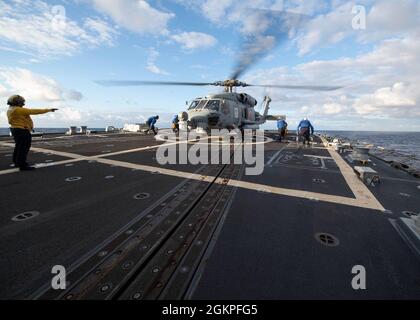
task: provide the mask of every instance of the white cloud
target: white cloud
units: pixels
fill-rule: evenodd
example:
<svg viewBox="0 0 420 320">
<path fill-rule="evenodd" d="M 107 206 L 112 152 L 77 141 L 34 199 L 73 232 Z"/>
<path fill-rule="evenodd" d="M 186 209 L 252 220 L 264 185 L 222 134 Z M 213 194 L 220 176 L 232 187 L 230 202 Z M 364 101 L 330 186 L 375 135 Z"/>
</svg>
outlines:
<svg viewBox="0 0 420 320">
<path fill-rule="evenodd" d="M 353 106 L 357 113 L 364 115 L 367 114 L 373 115 L 371 114 L 383 115 L 387 114 L 391 116 L 404 117 L 420 117 L 420 101 L 417 89 L 417 95 L 414 87 L 403 83 L 396 83 L 389 87 L 380 88 L 372 94 L 364 95 L 354 101 Z"/>
<path fill-rule="evenodd" d="M 334 44 L 340 42 L 347 35 L 356 33 L 356 31 L 352 29 L 352 20 L 354 17 L 352 10 L 355 5 L 355 1 L 349 1 L 324 14 L 317 15 L 306 24 L 304 30 L 299 33 L 296 40 L 300 56 L 308 53 L 319 44 L 326 45 Z"/>
<path fill-rule="evenodd" d="M 327 115 L 338 114 L 342 112 L 344 108 L 343 107 L 343 106 L 337 103 L 327 103 L 323 105 L 323 113 Z"/>
<path fill-rule="evenodd" d="M 156 74 L 164 75 L 168 75 L 169 74 L 165 71 L 161 69 L 156 65 L 156 61 L 159 56 L 159 52 L 153 47 L 148 49 L 148 56 L 146 68 L 149 71 Z"/>
<path fill-rule="evenodd" d="M 142 34 L 147 33 L 157 35 L 161 34 L 165 35 L 169 33 L 168 26 L 169 21 L 175 16 L 173 13 L 169 13 L 157 10 L 151 6 L 144 0 L 91 0 L 97 10 L 110 16 L 117 24 L 134 32 Z"/>
<path fill-rule="evenodd" d="M 26 0 L 19 0 L 10 5 L 4 2 L 0 2 L 0 50 L 11 50 L 30 55 L 46 57 L 65 55 L 63 56 L 69 56 L 81 51 L 83 46 L 96 47 L 104 44 L 109 45 L 113 44 L 116 33 L 106 22 L 97 18 L 88 18 L 82 27 L 68 16 L 58 15 L 53 6 L 43 1 L 37 0 L 32 1 Z"/>
<path fill-rule="evenodd" d="M 221 1 L 219 0 L 207 0 L 202 3 L 201 8 L 202 12 L 209 20 L 213 22 L 218 23 L 222 22 L 222 18 L 226 15 L 226 10 L 235 2 L 232 0 Z"/>
<path fill-rule="evenodd" d="M 83 99 L 83 95 L 82 93 L 75 90 L 69 90 L 65 93 L 65 97 L 67 100 L 80 101 Z"/>
<path fill-rule="evenodd" d="M 110 46 L 114 45 L 114 37 L 116 36 L 117 32 L 106 22 L 105 21 L 98 18 L 87 18 L 84 24 L 85 27 L 90 30 L 95 34 L 96 32 L 96 39 L 94 40 L 90 40 L 91 44 L 98 45 L 98 46 L 102 44 L 107 44 Z"/>
<path fill-rule="evenodd" d="M 78 110 L 70 107 L 59 108 L 59 112 L 53 113 L 52 113 L 48 115 L 50 119 L 60 122 L 64 122 L 68 123 L 75 122 L 80 123 L 81 120 L 84 119 L 81 111 Z"/>
<path fill-rule="evenodd" d="M 49 102 L 69 100 L 74 100 L 78 101 L 82 99 L 82 95 L 79 91 L 63 89 L 54 79 L 38 74 L 34 73 L 27 69 L 19 68 L 6 68 L 0 67 L 0 96 L 5 98 L 13 94 L 19 94 L 24 96 L 28 100 L 43 102 Z"/>
<path fill-rule="evenodd" d="M 361 33 L 359 35 L 359 39 L 363 41 L 370 40 L 378 40 L 395 36 L 401 37 L 411 33 L 415 33 L 420 31 L 420 27 L 419 23 L 420 19 L 420 2 L 416 0 L 388 1 L 390 0 L 377 0 L 372 7 L 367 16 L 367 32 Z"/>
<path fill-rule="evenodd" d="M 191 50 L 203 48 L 208 48 L 214 46 L 217 42 L 216 38 L 208 34 L 197 32 L 183 32 L 183 33 L 172 35 L 171 38 L 178 43 L 182 45 L 183 48 L 187 50 Z"/>
<path fill-rule="evenodd" d="M 383 41 L 371 51 L 353 58 L 341 58 L 329 60 L 318 60 L 306 63 L 290 68 L 283 67 L 256 71 L 250 74 L 245 81 L 250 83 L 275 84 L 293 84 L 342 85 L 343 89 L 333 92 L 326 93 L 284 90 L 272 90 L 268 93 L 273 97 L 273 109 L 281 108 L 281 112 L 300 117 L 306 115 L 311 115 L 328 123 L 337 123 L 343 119 L 349 123 L 357 124 L 365 123 L 361 120 L 380 117 L 390 119 L 400 118 L 409 120 L 420 119 L 420 66 L 419 62 L 420 52 L 420 33 L 419 35 Z M 250 88 L 249 91 L 259 97 L 264 94 L 259 90 Z"/>
<path fill-rule="evenodd" d="M 138 123 L 145 122 L 148 117 L 157 113 L 157 110 L 150 110 L 146 111 L 143 107 L 142 111 L 136 112 L 125 111 L 115 112 L 98 112 L 93 110 L 80 109 L 71 105 L 65 107 L 59 106 L 59 111 L 33 117 L 35 128 L 44 128 L 48 127 L 63 128 L 67 128 L 70 126 L 80 126 L 85 125 L 91 128 L 104 128 L 109 125 L 122 128 L 125 123 Z M 161 127 L 169 127 L 170 125 L 173 114 L 166 112 L 159 112 L 160 118 L 158 125 Z M 8 127 L 7 120 L 6 111 L 0 110 L 0 127 Z"/>
<path fill-rule="evenodd" d="M 333 45 L 340 42 L 345 39 L 353 37 L 359 42 L 364 43 L 372 41 L 378 41 L 395 37 L 402 37 L 415 34 L 420 32 L 420 3 L 416 0 L 388 1 L 390 0 L 361 0 L 355 1 L 337 2 L 337 5 L 333 5 L 327 13 L 317 15 L 306 24 L 304 29 L 300 33 L 296 40 L 300 55 L 306 54 L 318 47 Z M 367 9 L 366 30 L 354 30 L 352 27 L 352 22 L 355 15 L 352 10 L 355 5 L 362 5 Z"/>
</svg>

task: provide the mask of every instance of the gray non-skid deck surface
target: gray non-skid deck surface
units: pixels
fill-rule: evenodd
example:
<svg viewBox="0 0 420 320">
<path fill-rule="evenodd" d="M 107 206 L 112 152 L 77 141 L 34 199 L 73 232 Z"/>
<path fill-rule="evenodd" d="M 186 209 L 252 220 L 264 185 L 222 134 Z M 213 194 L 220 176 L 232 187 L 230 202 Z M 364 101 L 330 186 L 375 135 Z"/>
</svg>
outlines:
<svg viewBox="0 0 420 320">
<path fill-rule="evenodd" d="M 41 169 L 34 172 L 16 173 L 0 176 L 0 189 L 2 193 L 2 200 L 0 204 L 0 232 L 1 236 L 0 255 L 0 298 L 26 297 L 51 278 L 51 267 L 58 264 L 70 266 L 83 255 L 87 253 L 113 234 L 167 193 L 182 182 L 183 178 L 161 175 L 143 171 L 86 161 L 74 162 L 71 166 L 62 165 Z M 37 211 L 41 213 L 37 218 L 19 223 L 11 221 L 11 217 L 27 211 Z M 137 136 L 137 141 L 133 141 L 124 149 L 134 149 L 140 147 L 156 145 L 153 139 Z M 31 153 L 29 160 L 33 162 L 42 162 L 43 158 L 58 160 L 67 159 L 52 155 L 46 156 L 41 153 Z M 155 153 L 145 150 L 145 162 L 154 163 Z M 150 198 L 143 200 L 136 200 L 132 197 L 139 193 L 150 193 Z M 68 182 L 64 179 L 72 177 L 82 177 L 80 181 Z M 82 153 L 89 153 L 90 144 L 83 144 Z M 43 148 L 61 150 L 60 145 L 53 147 L 42 146 Z M 73 149 L 65 151 L 75 153 Z M 7 159 L 2 161 L 8 163 Z"/>
<path fill-rule="evenodd" d="M 297 148 L 295 144 L 291 144 L 284 149 L 283 144 L 278 147 L 282 149 L 281 153 L 276 156 L 276 150 L 266 151 L 265 156 L 265 163 L 269 164 L 265 169 L 263 174 L 259 176 L 246 176 L 242 180 L 259 183 L 270 186 L 277 187 L 335 195 L 349 197 L 354 197 L 354 196 L 333 159 L 323 159 L 324 163 L 324 169 L 320 158 L 310 156 L 317 156 L 331 158 L 326 150 L 308 148 L 300 146 Z"/>
<path fill-rule="evenodd" d="M 33 152 L 31 151 L 28 157 L 29 162 L 33 164 L 49 163 L 63 160 L 67 160 L 67 158 L 62 157 L 55 155 L 47 154 L 39 152 Z M 13 148 L 4 146 L 0 146 L 0 171 L 15 168 L 12 164 L 13 152 Z"/>
<path fill-rule="evenodd" d="M 380 200 L 385 208 L 392 211 L 395 216 L 403 216 L 402 211 L 420 212 L 420 191 L 417 186 L 420 186 L 420 179 L 414 177 L 409 175 L 403 171 L 397 170 L 382 161 L 374 159 L 373 163 L 375 164 L 374 169 L 381 173 L 381 177 L 382 183 L 374 188 L 371 189 L 373 194 Z"/>
<path fill-rule="evenodd" d="M 381 216 L 371 210 L 319 203 L 279 196 L 260 194 L 247 190 L 239 190 L 214 249 L 193 297 L 195 299 L 339 299 L 346 298 L 365 299 L 420 298 L 420 263 L 394 230 L 385 216 Z M 354 291 L 351 286 L 352 275 L 351 270 L 354 265 L 364 265 L 367 273 L 367 291 Z M 314 233 L 325 232 L 335 235 L 341 243 L 338 247 L 325 247 L 315 240 Z"/>
<path fill-rule="evenodd" d="M 420 203 L 416 179 L 394 169 L 386 174 L 394 173 L 400 180 L 385 179 L 381 185 L 371 189 L 384 205 L 396 211 L 392 216 L 378 211 L 257 192 L 252 190 L 239 189 L 234 200 L 201 279 L 193 295 L 195 299 L 367 299 L 420 298 L 420 262 L 394 229 L 388 219 L 402 216 L 401 209 L 418 211 Z M 336 173 L 336 164 L 326 164 L 333 172 L 313 169 L 301 160 L 295 159 L 292 167 L 278 164 L 266 169 L 264 175 L 242 179 L 267 185 L 280 186 L 351 197 L 351 193 L 342 176 Z M 352 289 L 352 268 L 356 265 L 363 265 L 367 272 L 367 290 L 357 291 Z M 341 243 L 336 247 L 326 247 L 315 240 L 315 233 L 328 233 L 337 237 Z M 308 153 L 325 155 L 324 150 L 294 150 L 295 154 Z M 384 163 L 376 163 L 375 170 L 388 169 Z M 326 179 L 326 184 L 311 183 L 314 178 Z M 398 192 L 408 192 L 412 197 L 400 196 Z M 281 152 L 288 153 L 291 146 Z M 281 149 L 279 146 L 266 149 Z"/>
<path fill-rule="evenodd" d="M 112 167 L 106 165 L 81 162 L 72 167 L 61 166 L 48 168 L 48 174 L 41 170 L 24 176 L 19 173 L 0 177 L 0 188 L 2 192 L 0 230 L 1 235 L 0 276 L 0 298 L 26 296 L 49 279 L 52 266 L 59 264 L 70 266 L 78 259 L 121 228 L 182 181 L 182 179 L 138 171 L 134 172 L 129 169 Z M 38 218 L 24 222 L 17 223 L 10 220 L 14 216 L 20 213 L 34 210 L 41 212 Z M 143 200 L 134 200 L 133 195 L 144 192 L 150 194 L 150 198 Z M 80 176 L 83 180 L 72 182 L 65 182 L 66 177 Z M 112 180 L 104 177 L 114 175 Z"/>
<path fill-rule="evenodd" d="M 260 192 L 242 188 L 238 189 L 219 236 L 193 296 L 198 299 L 249 298 L 265 299 L 290 298 L 420 298 L 420 263 L 393 228 L 387 218 L 397 218 L 403 210 L 419 211 L 417 180 L 382 163 L 375 160 L 377 170 L 385 171 L 383 185 L 371 189 L 386 208 L 394 211 L 392 216 L 372 210 Z M 70 166 L 62 165 L 49 167 L 33 172 L 0 175 L 0 188 L 2 195 L 0 206 L 0 298 L 26 298 L 50 279 L 52 266 L 58 264 L 70 266 L 83 255 L 95 248 L 181 182 L 183 178 L 106 164 L 77 161 Z M 265 163 L 269 161 L 277 151 L 283 149 L 259 177 L 244 176 L 243 180 L 264 185 L 354 198 L 334 161 L 325 160 L 326 169 L 307 155 L 330 156 L 326 150 L 301 148 L 274 142 L 265 145 Z M 152 137 L 111 135 L 104 137 L 91 137 L 57 138 L 34 142 L 34 146 L 89 156 L 156 145 Z M 185 172 L 185 178 L 201 166 L 185 165 L 160 166 L 156 162 L 156 148 L 106 157 L 113 160 Z M 368 290 L 362 292 L 351 289 L 351 267 L 359 263 L 366 267 Z M 315 232 L 327 232 L 339 237 L 340 246 L 332 248 L 323 246 L 314 239 Z M 20 213 L 34 210 L 42 213 L 36 218 L 23 222 L 12 222 L 10 218 Z M 31 162 L 57 161 L 67 159 L 35 152 L 30 157 Z M 1 170 L 8 169 L 11 148 L 1 146 L 0 155 Z M 140 192 L 150 193 L 150 199 L 134 200 L 133 196 Z M 67 177 L 82 177 L 80 181 L 66 182 Z M 322 184 L 313 182 L 315 178 L 326 180 Z M 408 193 L 411 197 L 402 196 L 398 193 Z"/>
<path fill-rule="evenodd" d="M 42 140 L 34 141 L 33 146 L 59 151 L 74 153 L 85 156 L 99 155 L 126 150 L 135 149 L 163 143 L 164 142 L 158 142 L 151 136 L 143 136 L 127 134 L 113 134 L 108 136 L 104 135 L 103 137 L 87 136 L 64 137 L 43 141 Z"/>
</svg>

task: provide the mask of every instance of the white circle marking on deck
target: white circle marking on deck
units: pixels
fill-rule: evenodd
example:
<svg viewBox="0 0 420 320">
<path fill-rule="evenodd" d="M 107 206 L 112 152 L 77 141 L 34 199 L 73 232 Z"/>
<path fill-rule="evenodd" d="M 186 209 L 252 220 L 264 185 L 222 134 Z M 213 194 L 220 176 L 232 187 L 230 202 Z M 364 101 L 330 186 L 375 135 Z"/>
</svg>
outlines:
<svg viewBox="0 0 420 320">
<path fill-rule="evenodd" d="M 65 181 L 69 182 L 73 182 L 78 181 L 82 179 L 81 177 L 68 177 L 70 178 L 66 178 Z"/>
<path fill-rule="evenodd" d="M 36 217 L 39 216 L 40 212 L 36 211 L 29 211 L 17 215 L 13 217 L 12 218 L 11 220 L 16 222 L 20 222 L 28 220 Z"/>
</svg>

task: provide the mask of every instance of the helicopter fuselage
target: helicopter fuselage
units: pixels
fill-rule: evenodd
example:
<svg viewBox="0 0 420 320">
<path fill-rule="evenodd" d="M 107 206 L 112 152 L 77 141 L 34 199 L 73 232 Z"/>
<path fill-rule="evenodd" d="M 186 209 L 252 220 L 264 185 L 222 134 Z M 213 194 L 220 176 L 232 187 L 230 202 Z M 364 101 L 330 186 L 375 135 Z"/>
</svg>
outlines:
<svg viewBox="0 0 420 320">
<path fill-rule="evenodd" d="M 236 93 L 226 92 L 228 93 L 215 94 L 200 98 L 194 99 L 189 106 L 187 113 L 187 117 L 181 115 L 181 121 L 184 125 L 187 124 L 189 129 L 200 129 L 205 131 L 209 131 L 213 129 L 241 129 L 245 127 L 256 126 L 263 123 L 260 114 L 254 110 L 257 102 L 254 98 L 244 93 Z"/>
</svg>

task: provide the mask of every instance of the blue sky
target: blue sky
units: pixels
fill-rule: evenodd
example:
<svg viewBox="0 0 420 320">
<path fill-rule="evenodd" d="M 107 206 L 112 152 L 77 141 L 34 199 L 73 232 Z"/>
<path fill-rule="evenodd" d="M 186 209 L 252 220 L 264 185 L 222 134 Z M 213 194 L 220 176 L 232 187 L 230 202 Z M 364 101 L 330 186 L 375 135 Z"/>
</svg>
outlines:
<svg viewBox="0 0 420 320">
<path fill-rule="evenodd" d="M 212 87 L 171 87 L 103 88 L 93 81 L 102 79 L 188 81 L 211 82 L 228 78 L 241 52 L 241 39 L 263 29 L 265 21 L 259 16 L 254 16 L 250 8 L 284 11 L 306 15 L 305 21 L 295 26 L 286 39 L 250 69 L 240 80 L 258 84 L 277 84 L 340 85 L 343 89 L 327 93 L 301 91 L 252 89 L 246 90 L 260 101 L 266 93 L 273 98 L 271 114 L 286 114 L 291 124 L 308 115 L 319 129 L 420 131 L 420 25 L 420 3 L 414 0 L 302 1 L 257 0 L 253 1 L 179 0 L 157 1 L 127 0 L 3 0 L 0 4 L 0 127 L 8 126 L 5 115 L 7 97 L 11 94 L 19 93 L 25 96 L 30 107 L 50 106 L 59 107 L 61 112 L 37 117 L 35 122 L 38 127 L 66 127 L 70 125 L 87 125 L 94 127 L 109 125 L 121 126 L 125 123 L 142 121 L 145 117 L 159 113 L 162 117 L 161 126 L 165 126 L 173 114 L 183 110 L 185 101 L 220 90 Z M 361 7 L 365 10 L 366 28 L 354 29 L 354 19 L 364 17 Z"/>
</svg>

